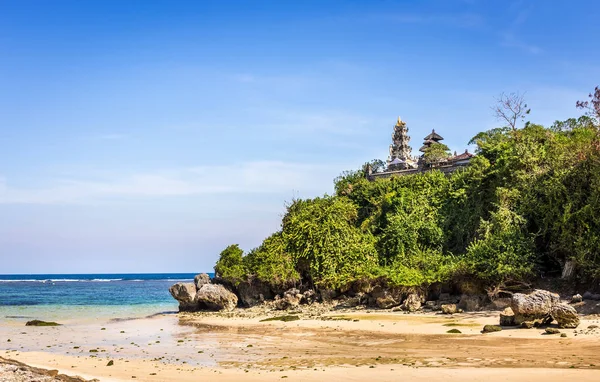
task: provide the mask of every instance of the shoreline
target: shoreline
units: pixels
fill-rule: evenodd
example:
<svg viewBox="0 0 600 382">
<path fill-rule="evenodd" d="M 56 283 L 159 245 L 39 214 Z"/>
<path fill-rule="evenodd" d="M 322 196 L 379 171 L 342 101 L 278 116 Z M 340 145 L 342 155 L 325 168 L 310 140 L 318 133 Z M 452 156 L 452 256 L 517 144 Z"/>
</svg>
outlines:
<svg viewBox="0 0 600 382">
<path fill-rule="evenodd" d="M 225 381 L 244 380 L 280 380 L 283 376 L 292 380 L 315 381 L 324 378 L 351 380 L 369 378 L 394 381 L 400 375 L 423 380 L 443 380 L 456 377 L 490 381 L 511 379 L 516 380 L 554 379 L 577 378 L 583 381 L 595 378 L 600 368 L 600 329 L 586 329 L 600 323 L 597 316 L 584 316 L 578 329 L 561 330 L 569 337 L 542 334 L 544 329 L 506 329 L 498 333 L 480 334 L 483 325 L 497 323 L 498 312 L 492 311 L 447 315 L 428 313 L 404 313 L 381 310 L 351 310 L 330 311 L 291 322 L 272 321 L 260 322 L 267 317 L 291 312 L 268 312 L 258 309 L 246 309 L 227 313 L 196 313 L 162 314 L 130 320 L 66 325 L 60 327 L 36 328 L 13 325 L 0 327 L 0 337 L 11 338 L 11 343 L 1 343 L 0 355 L 34 366 L 58 370 L 62 373 L 107 381 L 139 380 L 158 381 L 186 381 L 204 377 Z M 459 329 L 462 334 L 448 334 L 449 329 Z M 114 366 L 106 366 L 111 359 Z"/>
</svg>

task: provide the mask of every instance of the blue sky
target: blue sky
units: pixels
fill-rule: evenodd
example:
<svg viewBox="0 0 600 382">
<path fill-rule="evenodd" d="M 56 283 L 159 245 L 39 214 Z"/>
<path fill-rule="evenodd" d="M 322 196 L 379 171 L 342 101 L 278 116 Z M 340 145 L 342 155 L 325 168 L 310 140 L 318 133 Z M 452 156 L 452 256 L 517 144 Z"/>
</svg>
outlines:
<svg viewBox="0 0 600 382">
<path fill-rule="evenodd" d="M 407 123 L 415 152 L 424 136 L 434 127 L 453 150 L 462 150 L 475 133 L 498 126 L 489 107 L 501 92 L 523 91 L 532 110 L 531 121 L 546 124 L 580 114 L 573 105 L 600 83 L 599 2 L 458 0 L 454 1 L 51 1 L 0 0 L 0 273 L 121 272 L 190 272 L 211 270 L 220 250 L 234 242 L 249 250 L 278 228 L 285 202 L 295 197 L 310 197 L 333 192 L 332 178 L 373 158 L 386 159 L 393 125 L 399 114 Z"/>
</svg>

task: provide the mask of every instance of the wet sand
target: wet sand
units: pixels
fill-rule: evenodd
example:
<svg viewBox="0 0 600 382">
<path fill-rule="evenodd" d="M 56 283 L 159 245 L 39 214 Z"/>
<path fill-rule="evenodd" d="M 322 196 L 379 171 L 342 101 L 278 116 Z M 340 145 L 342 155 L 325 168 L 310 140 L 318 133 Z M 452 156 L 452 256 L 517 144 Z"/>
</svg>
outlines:
<svg viewBox="0 0 600 382">
<path fill-rule="evenodd" d="M 506 329 L 499 333 L 481 334 L 482 325 L 497 323 L 497 312 L 448 316 L 431 314 L 376 312 L 329 313 L 321 318 L 288 322 L 260 322 L 260 318 L 226 318 L 221 315 L 161 315 L 145 319 L 98 323 L 72 324 L 56 327 L 25 327 L 18 323 L 0 326 L 1 355 L 38 367 L 57 369 L 62 373 L 106 380 L 181 381 L 194 380 L 205 377 L 215 380 L 278 380 L 283 379 L 309 381 L 326 379 L 339 380 L 397 380 L 399 376 L 420 380 L 444 380 L 455 377 L 489 381 L 512 380 L 555 380 L 567 378 L 582 380 L 598 380 L 600 365 L 600 329 L 586 329 L 591 325 L 598 325 L 598 319 L 584 319 L 578 330 L 562 329 L 567 337 L 542 334 L 544 329 Z M 448 334 L 449 329 L 459 329 L 463 334 Z M 106 366 L 111 359 L 115 365 Z"/>
</svg>

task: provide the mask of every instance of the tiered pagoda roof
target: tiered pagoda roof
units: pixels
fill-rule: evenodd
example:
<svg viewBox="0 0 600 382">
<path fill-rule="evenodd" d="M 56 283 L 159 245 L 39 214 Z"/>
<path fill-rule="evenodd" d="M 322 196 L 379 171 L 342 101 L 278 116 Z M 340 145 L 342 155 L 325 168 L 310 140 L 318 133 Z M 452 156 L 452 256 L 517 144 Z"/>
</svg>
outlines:
<svg viewBox="0 0 600 382">
<path fill-rule="evenodd" d="M 424 138 L 424 142 L 422 147 L 418 150 L 424 153 L 427 148 L 428 148 L 434 143 L 438 143 L 444 139 L 443 137 L 436 133 L 434 129 L 433 129 L 431 133 Z"/>
</svg>

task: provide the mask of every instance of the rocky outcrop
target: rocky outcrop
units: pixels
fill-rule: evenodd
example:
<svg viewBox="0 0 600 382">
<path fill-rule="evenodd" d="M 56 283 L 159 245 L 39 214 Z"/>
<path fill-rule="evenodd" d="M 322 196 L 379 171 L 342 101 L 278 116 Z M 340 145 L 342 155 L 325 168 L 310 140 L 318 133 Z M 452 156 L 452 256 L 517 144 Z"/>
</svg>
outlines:
<svg viewBox="0 0 600 382">
<path fill-rule="evenodd" d="M 550 313 L 553 319 L 557 321 L 559 328 L 575 328 L 579 325 L 580 321 L 576 310 L 572 307 L 568 305 L 564 304 L 557 304 L 552 307 Z"/>
<path fill-rule="evenodd" d="M 543 290 L 535 290 L 533 293 L 527 294 L 516 293 L 512 296 L 511 307 L 514 313 L 515 321 L 516 326 L 526 322 L 536 325 L 545 324 L 552 322 L 551 309 L 552 307 L 560 302 L 560 298 L 558 294 Z"/>
<path fill-rule="evenodd" d="M 171 294 L 179 303 L 179 312 L 186 311 L 192 312 L 202 310 L 209 310 L 213 311 L 226 310 L 233 310 L 237 305 L 238 299 L 236 295 L 229 290 L 225 286 L 218 284 L 212 284 L 210 277 L 206 274 L 200 274 L 194 277 L 194 283 L 178 283 L 171 286 L 169 290 Z"/>
<path fill-rule="evenodd" d="M 77 376 L 69 376 L 62 374 L 60 374 L 58 370 L 50 370 L 29 366 L 15 360 L 0 357 L 0 381 L 7 382 L 21 382 L 26 381 L 49 382 L 99 382 L 97 379 L 87 380 Z"/>
<path fill-rule="evenodd" d="M 193 283 L 179 283 L 172 285 L 169 289 L 170 294 L 179 302 L 179 311 L 194 311 L 198 310 L 197 305 L 195 302 L 196 290 L 196 285 Z"/>
<path fill-rule="evenodd" d="M 460 309 L 464 311 L 476 311 L 480 310 L 486 298 L 485 296 L 479 295 L 467 295 L 463 294 L 457 306 Z"/>
<path fill-rule="evenodd" d="M 291 309 L 297 308 L 304 296 L 300 292 L 297 288 L 293 288 L 286 291 L 280 299 L 276 297 L 275 304 L 276 309 L 282 310 Z"/>
<path fill-rule="evenodd" d="M 443 314 L 453 314 L 457 313 L 458 309 L 456 304 L 445 304 L 441 305 L 441 310 Z"/>
<path fill-rule="evenodd" d="M 196 293 L 194 301 L 197 305 L 197 310 L 204 310 L 219 311 L 223 310 L 230 311 L 236 307 L 238 302 L 238 297 L 222 285 L 218 284 L 204 284 Z"/>
<path fill-rule="evenodd" d="M 514 313 L 510 307 L 508 307 L 501 313 L 500 314 L 500 318 L 499 322 L 500 326 L 516 326 Z"/>
<path fill-rule="evenodd" d="M 403 301 L 402 305 L 402 309 L 409 312 L 414 312 L 420 309 L 421 307 L 421 297 L 416 293 L 412 293 L 407 296 L 407 298 Z"/>
<path fill-rule="evenodd" d="M 392 289 L 387 289 L 380 286 L 375 286 L 371 292 L 370 291 L 369 305 L 377 307 L 383 309 L 389 309 L 394 307 L 400 305 L 402 301 L 400 293 L 397 293 L 397 291 Z"/>
<path fill-rule="evenodd" d="M 270 300 L 275 297 L 270 287 L 265 283 L 255 278 L 252 278 L 237 285 L 236 290 L 240 302 L 242 306 L 247 307 L 251 307 L 261 303 L 266 300 Z"/>
<path fill-rule="evenodd" d="M 209 275 L 205 273 L 201 273 L 203 274 L 199 274 L 194 277 L 194 283 L 196 287 L 196 289 L 200 289 L 202 285 L 208 284 L 211 283 L 211 280 Z"/>
</svg>

